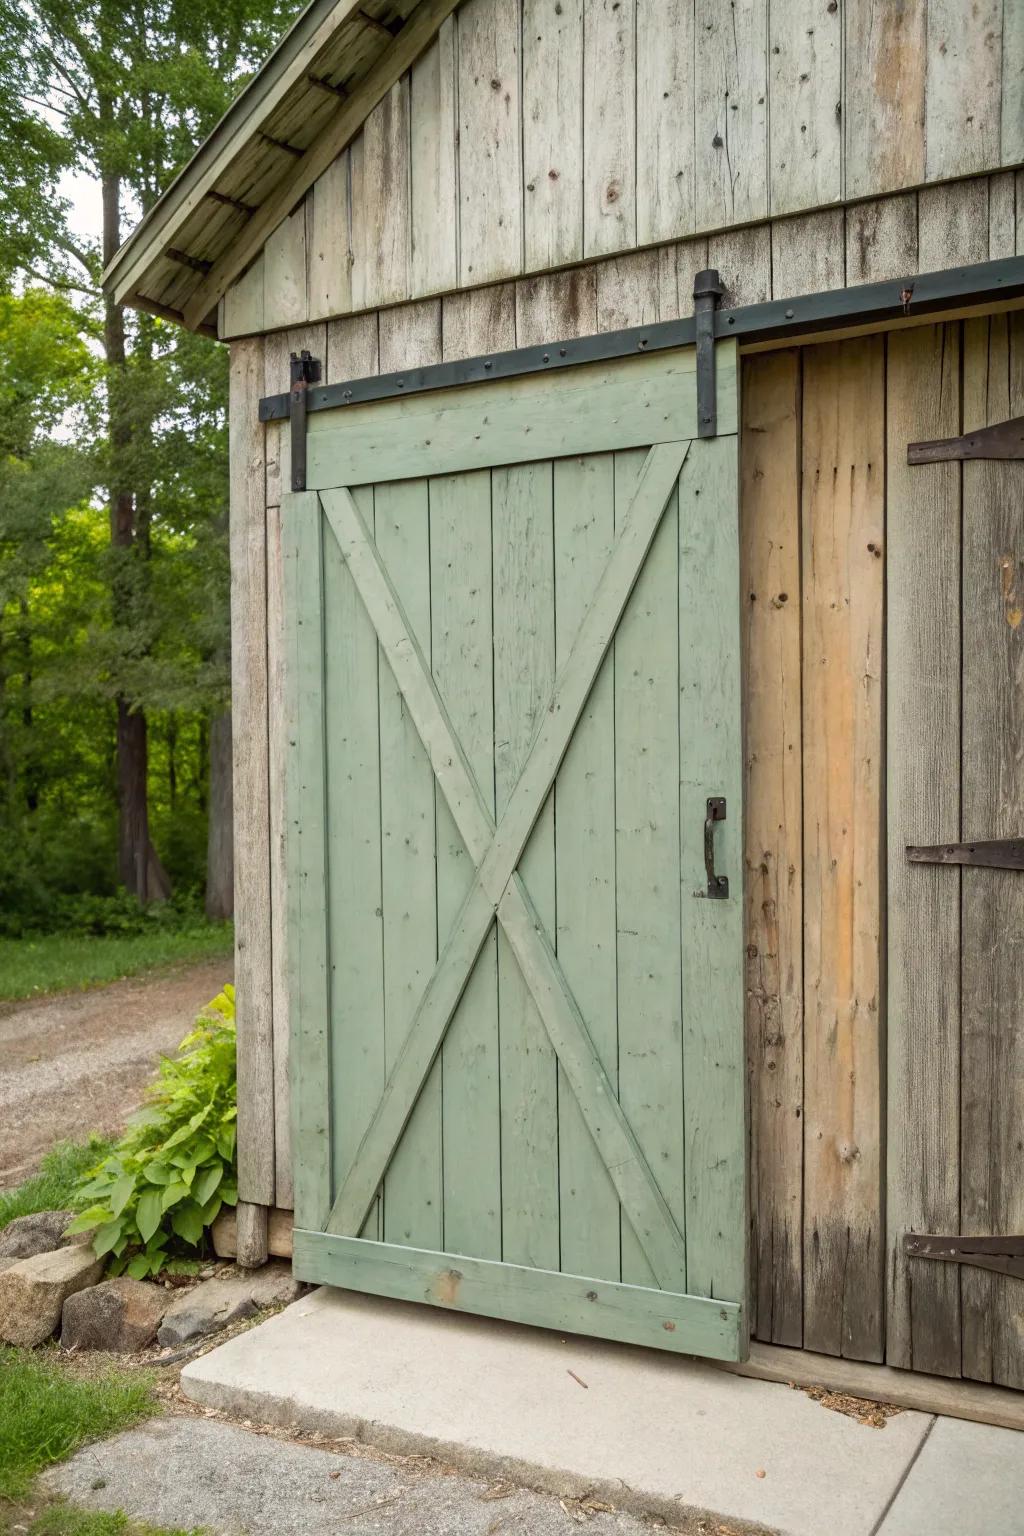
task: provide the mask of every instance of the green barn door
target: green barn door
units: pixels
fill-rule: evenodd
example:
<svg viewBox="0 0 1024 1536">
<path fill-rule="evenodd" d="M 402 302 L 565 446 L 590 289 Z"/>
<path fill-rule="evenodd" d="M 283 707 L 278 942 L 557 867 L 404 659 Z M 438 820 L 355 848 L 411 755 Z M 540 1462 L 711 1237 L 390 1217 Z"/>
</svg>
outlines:
<svg viewBox="0 0 1024 1536">
<path fill-rule="evenodd" d="M 285 498 L 286 603 L 290 629 L 289 918 L 297 1276 L 326 1284 L 731 1360 L 746 1353 L 740 713 L 735 345 L 718 344 L 718 437 L 696 440 L 695 356 L 691 348 L 320 412 L 308 419 L 308 491 Z M 709 900 L 706 841 L 729 891 Z M 710 800 L 724 800 L 725 818 L 708 821 Z"/>
</svg>

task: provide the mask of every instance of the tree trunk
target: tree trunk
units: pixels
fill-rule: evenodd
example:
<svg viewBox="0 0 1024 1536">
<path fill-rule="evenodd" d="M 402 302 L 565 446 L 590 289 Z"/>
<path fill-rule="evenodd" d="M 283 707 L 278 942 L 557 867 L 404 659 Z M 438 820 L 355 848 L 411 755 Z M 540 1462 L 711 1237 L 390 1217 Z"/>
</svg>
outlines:
<svg viewBox="0 0 1024 1536">
<path fill-rule="evenodd" d="M 130 629 L 137 574 L 132 565 L 148 553 L 137 541 L 136 505 L 126 461 L 131 449 L 132 429 L 126 394 L 126 341 L 123 309 L 106 296 L 104 303 L 104 342 L 107 365 L 111 476 L 110 497 L 111 543 L 121 556 L 115 566 L 112 589 L 112 615 L 115 628 Z M 148 745 L 146 716 L 141 710 L 131 710 L 131 701 L 121 693 L 117 698 L 118 869 L 121 882 L 141 903 L 167 899 L 172 888 L 150 839 L 148 819 Z M 120 183 L 117 174 L 107 171 L 101 180 L 104 265 L 111 261 L 120 244 Z"/>
<path fill-rule="evenodd" d="M 222 920 L 233 916 L 233 797 L 232 774 L 232 727 L 230 711 L 212 717 L 210 728 L 206 913 L 211 920 Z"/>
</svg>

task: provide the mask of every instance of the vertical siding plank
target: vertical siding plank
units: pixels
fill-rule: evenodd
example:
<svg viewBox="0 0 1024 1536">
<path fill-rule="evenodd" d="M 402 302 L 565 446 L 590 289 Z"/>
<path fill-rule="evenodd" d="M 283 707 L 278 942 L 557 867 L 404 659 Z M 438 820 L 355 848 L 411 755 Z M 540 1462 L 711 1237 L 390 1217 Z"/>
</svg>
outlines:
<svg viewBox="0 0 1024 1536">
<path fill-rule="evenodd" d="M 989 238 L 988 255 L 991 261 L 1015 255 L 1016 231 L 1016 207 L 1015 176 L 1012 171 L 989 177 Z"/>
<path fill-rule="evenodd" d="M 848 285 L 896 279 L 918 272 L 918 209 L 916 192 L 850 206 L 846 211 L 846 280 Z"/>
<path fill-rule="evenodd" d="M 291 726 L 286 774 L 288 833 L 287 917 L 290 941 L 290 1011 L 294 1026 L 290 1041 L 292 1113 L 296 1142 L 303 1149 L 293 1171 L 296 1224 L 314 1231 L 325 1227 L 332 1201 L 331 1084 L 329 1065 L 331 1050 L 331 975 L 328 950 L 327 811 L 324 724 L 324 605 L 322 515 L 316 493 L 287 496 L 284 523 L 284 573 L 288 658 L 288 719 Z"/>
<path fill-rule="evenodd" d="M 962 0 L 927 0 L 927 78 L 925 108 L 926 179 L 930 181 L 988 170 L 1000 165 L 1000 125 L 1003 0 L 974 0 L 967 14 Z"/>
<path fill-rule="evenodd" d="M 728 6 L 705 6 L 698 12 L 695 33 L 695 197 L 697 229 L 711 229 L 768 217 L 767 134 L 767 0 L 737 0 Z"/>
<path fill-rule="evenodd" d="M 962 836 L 994 838 L 1019 835 L 1024 788 L 1021 705 L 1024 670 L 1024 506 L 1020 493 L 1019 465 L 977 461 L 963 466 L 963 545 Z M 961 1230 L 968 1234 L 1014 1234 L 1024 1231 L 1024 1046 L 1019 1020 L 1024 971 L 1019 936 L 1024 928 L 1024 888 L 1012 872 L 984 869 L 962 870 L 962 929 Z M 1021 1328 L 1019 1282 L 966 1267 L 961 1274 L 964 1375 L 1021 1389 L 1024 1385 L 1024 1333 Z M 1017 314 L 964 323 L 964 431 L 1024 413 L 1024 329 Z"/>
<path fill-rule="evenodd" d="M 604 332 L 676 318 L 678 314 L 678 282 L 674 256 L 665 262 L 659 250 L 649 250 L 597 263 L 595 269 L 597 293 L 597 331 Z"/>
<path fill-rule="evenodd" d="M 381 868 L 380 738 L 377 637 L 335 539 L 326 528 L 323 536 L 325 685 L 324 690 L 324 724 L 327 789 L 328 938 L 331 973 L 330 1073 L 332 1088 L 332 1139 L 334 1190 L 340 1189 L 380 1099 L 386 1081 Z M 373 487 L 353 489 L 353 496 L 372 533 L 374 526 Z M 380 1199 L 370 1210 L 360 1236 L 380 1237 Z"/>
<path fill-rule="evenodd" d="M 514 349 L 516 345 L 515 310 L 515 285 L 510 283 L 446 296 L 443 301 L 442 325 L 443 357 L 445 361 L 473 356 L 488 352 Z"/>
<path fill-rule="evenodd" d="M 743 949 L 743 905 L 740 891 L 720 902 L 693 897 L 704 884 L 704 823 L 708 795 L 725 795 L 728 815 L 715 832 L 716 868 L 733 880 L 743 879 L 743 783 L 741 730 L 738 441 L 734 435 L 693 442 L 679 484 L 679 530 L 677 552 L 679 595 L 678 661 L 679 857 L 677 884 L 682 906 L 681 957 L 685 1147 L 687 1286 L 691 1293 L 746 1301 L 747 1209 Z M 718 347 L 720 370 L 727 359 L 735 370 L 736 348 L 725 342 Z M 740 1325 L 744 1339 L 748 1326 L 745 1306 Z"/>
<path fill-rule="evenodd" d="M 708 238 L 707 265 L 718 270 L 725 290 L 723 307 L 733 307 L 766 301 L 772 297 L 772 267 L 771 234 L 769 225 L 727 232 Z"/>
<path fill-rule="evenodd" d="M 918 192 L 919 228 L 919 263 L 921 272 L 932 272 L 959 265 L 988 260 L 989 216 L 989 186 L 987 177 L 947 185 L 923 188 Z"/>
<path fill-rule="evenodd" d="M 593 0 L 586 10 L 584 31 L 583 136 L 584 255 L 590 257 L 627 249 L 636 244 L 636 103 L 635 0 Z"/>
<path fill-rule="evenodd" d="M 326 329 L 327 364 L 324 380 L 329 383 L 343 382 L 350 379 L 373 376 L 379 372 L 379 330 L 377 313 L 371 313 L 338 320 L 329 324 Z"/>
<path fill-rule="evenodd" d="M 284 554 L 281 508 L 266 507 L 267 568 L 267 640 L 269 781 L 270 917 L 271 1013 L 273 1026 L 275 1153 L 275 1206 L 290 1209 L 293 1202 L 291 1143 L 289 1047 L 290 1035 L 288 920 L 288 890 L 286 852 L 286 756 L 290 707 L 286 673 Z"/>
<path fill-rule="evenodd" d="M 503 815 L 550 701 L 555 675 L 553 526 L 553 465 L 548 461 L 492 471 L 495 785 L 497 815 Z M 556 1058 L 535 1003 L 503 930 L 498 932 L 498 1007 L 500 1024 L 502 1256 L 507 1261 L 556 1271 L 559 1267 L 558 1078 Z M 518 865 L 531 900 L 553 945 L 555 934 L 554 801 L 550 794 Z"/>
<path fill-rule="evenodd" d="M 440 693 L 485 801 L 494 812 L 494 763 L 491 517 L 491 475 L 485 470 L 430 480 L 432 668 Z M 444 1249 L 490 1260 L 501 1258 L 501 1177 L 497 945 L 493 927 L 483 946 L 442 1045 L 444 1212 Z M 471 882 L 471 863 L 440 790 L 435 793 L 439 938 L 442 948 Z"/>
<path fill-rule="evenodd" d="M 264 327 L 264 256 L 262 252 L 228 290 L 222 304 L 219 328 L 220 338 L 225 339 L 263 331 Z"/>
<path fill-rule="evenodd" d="M 919 184 L 925 177 L 925 92 L 928 15 L 927 0 L 861 0 L 855 11 L 848 9 L 844 51 L 845 93 L 844 107 L 846 147 L 845 192 L 850 199 Z"/>
<path fill-rule="evenodd" d="M 815 1351 L 880 1361 L 883 1350 L 879 984 L 884 468 L 884 341 L 880 336 L 807 349 L 804 361 L 803 419 L 803 638 L 805 1045 L 804 1346 Z"/>
<path fill-rule="evenodd" d="M 383 374 L 430 365 L 441 361 L 441 334 L 442 316 L 440 299 L 429 299 L 382 311 L 379 316 L 379 370 Z"/>
<path fill-rule="evenodd" d="M 350 151 L 352 166 L 351 190 L 353 251 L 352 289 L 354 308 L 366 308 L 407 300 L 410 290 L 410 158 L 409 77 L 400 79 L 369 115 Z"/>
<path fill-rule="evenodd" d="M 842 10 L 830 0 L 771 0 L 769 30 L 769 92 L 775 108 L 770 117 L 769 174 L 772 216 L 835 202 L 842 196 L 841 167 L 842 127 Z"/>
<path fill-rule="evenodd" d="M 522 280 L 516 284 L 516 337 L 518 346 L 527 346 L 597 333 L 596 271 L 593 266 Z"/>
<path fill-rule="evenodd" d="M 348 312 L 352 302 L 349 218 L 349 157 L 347 151 L 339 156 L 314 184 L 309 195 L 311 206 L 308 258 L 309 317 L 313 320 Z"/>
<path fill-rule="evenodd" d="M 523 29 L 523 153 L 525 266 L 527 270 L 567 264 L 583 258 L 583 0 L 524 0 Z"/>
<path fill-rule="evenodd" d="M 958 465 L 907 466 L 907 443 L 959 432 L 959 327 L 954 324 L 892 333 L 889 337 L 887 367 L 887 867 L 887 1363 L 943 1376 L 960 1374 L 959 1277 L 956 1266 L 904 1259 L 903 1236 L 910 1232 L 956 1232 L 959 1219 L 959 1049 L 960 1013 L 959 875 L 956 870 L 907 864 L 905 846 L 958 840 L 960 823 L 960 475 Z"/>
<path fill-rule="evenodd" d="M 304 201 L 295 212 L 281 223 L 266 242 L 263 254 L 264 284 L 264 325 L 266 329 L 299 324 L 306 320 L 308 311 L 306 243 L 306 206 Z"/>
<path fill-rule="evenodd" d="M 637 0 L 636 30 L 637 240 L 641 245 L 690 233 L 695 227 L 694 178 L 694 0 Z"/>
<path fill-rule="evenodd" d="M 561 967 L 580 1008 L 596 1050 L 613 1086 L 617 1086 L 618 1046 L 616 959 L 614 658 L 610 653 L 599 673 L 558 774 L 555 789 L 556 820 L 557 952 Z M 614 460 L 610 454 L 558 460 L 554 465 L 556 659 L 563 666 L 614 544 Z M 558 1078 L 561 1267 L 565 1272 L 614 1280 L 620 1279 L 620 1213 L 618 1196 L 581 1114 L 577 1101 L 561 1069 Z"/>
<path fill-rule="evenodd" d="M 1000 157 L 1002 165 L 1011 165 L 1024 159 L 1024 8 L 1013 0 L 1003 6 L 1001 129 L 1000 142 Z"/>
<path fill-rule="evenodd" d="M 386 1070 L 390 1073 L 406 1039 L 413 1014 L 432 973 L 437 956 L 434 778 L 430 762 L 383 652 L 378 659 L 380 727 L 381 880 L 384 927 L 384 1018 Z M 384 1240 L 437 1251 L 442 1244 L 441 1071 L 436 1060 L 396 1148 L 384 1182 Z M 375 541 L 415 637 L 428 661 L 430 653 L 430 549 L 428 488 L 425 479 L 378 485 L 375 490 Z"/>
<path fill-rule="evenodd" d="M 771 227 L 772 253 L 772 298 L 783 298 L 804 293 L 840 289 L 845 286 L 845 223 L 843 209 L 836 209 L 803 215 L 773 223 Z"/>
<path fill-rule="evenodd" d="M 235 890 L 235 972 L 237 979 L 238 1061 L 238 1180 L 240 1199 L 251 1203 L 273 1205 L 275 1190 L 274 1123 L 274 1024 L 271 1006 L 271 908 L 269 822 L 267 654 L 266 525 L 264 502 L 264 430 L 257 418 L 263 383 L 264 342 L 258 338 L 231 344 L 229 433 L 231 586 L 233 771 Z"/>
<path fill-rule="evenodd" d="M 799 1347 L 802 1341 L 803 1018 L 800 533 L 800 352 L 790 349 L 746 360 L 742 379 L 741 584 L 745 704 L 746 1031 L 750 1078 L 750 1179 L 752 1332 L 765 1341 Z"/>
<path fill-rule="evenodd" d="M 411 151 L 411 296 L 416 297 L 456 286 L 458 263 L 457 241 L 458 221 L 456 169 L 456 105 L 455 18 L 450 16 L 442 25 L 436 40 L 412 68 L 410 96 Z"/>
<path fill-rule="evenodd" d="M 458 15 L 458 163 L 461 285 L 477 284 L 516 275 L 522 270 L 522 159 L 520 69 L 521 21 L 519 0 L 476 0 Z"/>
<path fill-rule="evenodd" d="M 674 623 L 678 598 L 678 508 L 674 492 L 616 633 L 614 657 L 616 887 L 619 1042 L 619 1101 L 681 1232 L 685 1228 L 683 1072 L 680 965 L 678 649 Z M 635 1233 L 624 1218 L 622 1228 L 622 1279 L 629 1283 L 657 1285 Z M 641 451 L 615 455 L 615 500 L 617 520 L 628 500 L 644 457 Z"/>
</svg>

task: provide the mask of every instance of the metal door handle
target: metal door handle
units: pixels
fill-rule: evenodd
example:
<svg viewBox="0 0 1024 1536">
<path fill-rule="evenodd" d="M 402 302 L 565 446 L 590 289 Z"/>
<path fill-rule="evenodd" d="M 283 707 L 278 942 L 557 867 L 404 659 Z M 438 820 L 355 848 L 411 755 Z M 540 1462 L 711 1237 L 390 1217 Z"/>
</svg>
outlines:
<svg viewBox="0 0 1024 1536">
<path fill-rule="evenodd" d="M 726 797 L 715 796 L 707 798 L 707 811 L 704 826 L 704 853 L 707 881 L 706 896 L 710 899 L 728 899 L 729 891 L 728 877 L 715 873 L 714 844 L 714 823 L 726 820 Z"/>
</svg>

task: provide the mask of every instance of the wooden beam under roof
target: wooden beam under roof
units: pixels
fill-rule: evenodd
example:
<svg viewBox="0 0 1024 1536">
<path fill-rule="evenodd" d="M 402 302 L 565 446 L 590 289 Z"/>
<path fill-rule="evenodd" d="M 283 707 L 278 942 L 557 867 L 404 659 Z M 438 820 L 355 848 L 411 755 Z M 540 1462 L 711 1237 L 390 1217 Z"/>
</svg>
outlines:
<svg viewBox="0 0 1024 1536">
<path fill-rule="evenodd" d="M 185 323 L 192 329 L 203 323 L 235 279 L 260 250 L 268 237 L 362 127 L 367 116 L 429 45 L 444 20 L 454 11 L 461 0 L 422 0 L 393 41 L 362 80 L 353 87 L 351 96 L 295 165 L 293 172 L 264 202 L 200 284 L 184 308 Z"/>
</svg>

